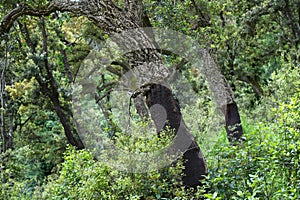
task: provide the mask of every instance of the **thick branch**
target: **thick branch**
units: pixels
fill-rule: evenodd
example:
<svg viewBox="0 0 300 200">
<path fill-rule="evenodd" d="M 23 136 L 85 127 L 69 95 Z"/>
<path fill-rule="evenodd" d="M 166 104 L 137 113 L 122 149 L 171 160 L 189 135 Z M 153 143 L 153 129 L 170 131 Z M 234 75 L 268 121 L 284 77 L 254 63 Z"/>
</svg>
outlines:
<svg viewBox="0 0 300 200">
<path fill-rule="evenodd" d="M 130 69 L 130 68 L 126 63 L 119 61 L 114 61 L 110 64 L 114 65 L 118 65 L 122 67 L 125 71 L 129 71 Z"/>
<path fill-rule="evenodd" d="M 24 26 L 20 21 L 17 21 L 21 31 L 24 35 L 25 36 L 25 40 L 27 44 L 30 48 L 31 53 L 34 54 L 36 53 L 36 45 L 34 45 L 30 37 L 30 34 L 26 24 L 24 22 Z"/>
<path fill-rule="evenodd" d="M 275 4 L 274 0 L 270 0 L 266 2 L 263 2 L 260 4 L 254 7 L 249 11 L 246 13 L 245 14 L 246 17 L 244 23 L 246 26 L 247 27 L 252 28 L 256 23 L 259 17 L 266 15 L 270 13 L 274 13 L 281 9 L 281 4 L 280 2 L 276 2 Z"/>
<path fill-rule="evenodd" d="M 208 14 L 204 14 L 203 11 L 203 10 L 207 11 L 205 10 L 207 9 L 202 7 L 201 9 L 199 8 L 194 0 L 191 0 L 191 1 L 196 12 L 198 16 L 198 20 L 199 20 L 197 25 L 196 26 L 205 27 L 209 25 L 210 25 L 210 17 Z M 195 28 L 197 27 L 193 27 Z"/>
<path fill-rule="evenodd" d="M 136 21 L 138 21 L 140 26 L 143 26 L 143 16 L 144 12 L 142 0 L 125 0 L 124 3 L 124 9 L 127 15 L 129 15 L 129 17 L 133 17 Z"/>
<path fill-rule="evenodd" d="M 0 37 L 9 32 L 9 31 L 13 24 L 19 17 L 24 15 L 37 16 L 45 16 L 49 15 L 55 11 L 58 10 L 52 2 L 49 4 L 43 9 L 35 8 L 31 6 L 26 4 L 22 4 L 8 13 L 4 18 L 1 23 L 0 28 Z"/>
<path fill-rule="evenodd" d="M 116 69 L 111 66 L 107 66 L 106 69 L 108 71 L 120 77 L 122 76 L 122 73 L 120 72 Z"/>
<path fill-rule="evenodd" d="M 257 81 L 249 76 L 240 76 L 239 78 L 238 76 L 238 80 L 245 82 L 251 85 L 254 91 L 258 96 L 262 97 L 264 94 L 263 90 L 262 89 Z"/>
<path fill-rule="evenodd" d="M 288 20 L 288 23 L 291 27 L 292 32 L 294 40 L 294 42 L 299 43 L 300 31 L 300 27 L 298 26 L 297 25 L 296 21 L 297 21 L 294 16 L 294 13 L 292 11 L 289 0 L 285 0 L 285 3 L 284 12 Z"/>
<path fill-rule="evenodd" d="M 45 6 L 37 8 L 31 6 L 27 4 L 21 4 L 6 15 L 2 21 L 0 27 L 0 37 L 9 32 L 9 31 L 13 24 L 19 17 L 24 15 L 41 17 L 42 16 L 47 16 L 56 11 L 60 11 L 62 12 L 67 11 L 75 14 L 79 14 L 87 17 L 95 22 L 97 26 L 102 28 L 107 31 L 113 31 L 118 32 L 122 26 L 126 26 L 128 27 L 130 23 L 131 27 L 138 27 L 132 23 L 128 19 L 125 24 L 125 19 L 122 15 L 121 10 L 110 1 L 106 0 L 102 1 L 92 0 L 87 1 L 83 0 L 79 1 L 59 0 L 54 0 Z M 124 21 L 121 23 L 119 22 Z"/>
<path fill-rule="evenodd" d="M 64 66 L 65 72 L 69 80 L 69 83 L 73 83 L 74 81 L 73 75 L 72 73 L 70 64 L 68 58 L 66 50 L 62 48 L 60 51 L 62 55 L 62 58 Z M 63 31 L 61 31 L 57 28 L 55 28 L 55 31 L 57 35 L 60 39 L 61 41 L 66 43 L 67 44 L 71 44 L 71 43 L 67 41 L 62 32 Z M 56 13 L 55 16 L 56 17 L 58 17 Z"/>
</svg>

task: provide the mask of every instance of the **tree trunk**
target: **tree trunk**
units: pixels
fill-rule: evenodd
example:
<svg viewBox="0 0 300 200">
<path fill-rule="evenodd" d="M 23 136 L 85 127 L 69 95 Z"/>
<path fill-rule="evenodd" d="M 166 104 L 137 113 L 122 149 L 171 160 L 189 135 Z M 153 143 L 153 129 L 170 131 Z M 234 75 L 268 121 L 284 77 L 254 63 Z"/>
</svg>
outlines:
<svg viewBox="0 0 300 200">
<path fill-rule="evenodd" d="M 218 67 L 215 61 L 210 57 L 209 53 L 204 53 L 202 58 L 204 62 L 204 66 L 202 72 L 205 76 L 211 90 L 215 97 L 217 103 L 225 118 L 225 126 L 228 140 L 231 142 L 240 140 L 243 134 L 243 132 L 239 113 L 237 104 L 234 100 L 233 93 L 224 76 L 218 71 Z"/>
<path fill-rule="evenodd" d="M 2 145 L 1 152 L 5 152 L 7 149 L 8 139 L 7 135 L 5 131 L 5 121 L 4 108 L 5 104 L 4 95 L 4 86 L 5 82 L 4 80 L 4 76 L 1 76 L 0 89 L 0 97 L 1 105 L 0 103 L 1 113 L 1 129 Z"/>
<path fill-rule="evenodd" d="M 234 99 L 232 89 L 235 91 L 235 87 L 233 83 L 231 89 L 227 81 L 219 72 L 217 74 L 213 71 L 219 68 L 213 60 L 208 53 L 203 55 L 203 59 L 206 63 L 202 72 L 205 76 L 208 81 L 210 88 L 215 96 L 217 103 L 225 118 L 225 126 L 227 134 L 228 139 L 231 143 L 234 136 L 234 140 L 238 140 L 242 137 L 243 133 L 240 117 L 237 105 Z M 193 6 L 195 10 L 199 17 L 199 21 L 197 26 L 204 27 L 210 26 L 210 17 L 208 13 L 207 8 L 200 9 L 194 0 L 192 0 Z M 233 63 L 234 55 L 230 52 L 230 48 L 229 48 L 230 60 L 229 59 L 230 65 L 230 74 L 233 75 L 234 68 Z M 223 13 L 221 11 L 220 16 L 222 21 L 222 25 L 225 26 L 225 21 L 223 17 Z M 203 9 L 207 14 L 201 13 Z M 228 44 L 229 43 L 225 44 L 229 47 Z"/>
<path fill-rule="evenodd" d="M 175 132 L 175 137 L 178 136 L 175 142 L 175 151 L 182 151 L 183 155 L 184 164 L 184 176 L 182 180 L 184 184 L 189 187 L 195 187 L 200 185 L 200 181 L 204 175 L 207 175 L 207 170 L 206 163 L 201 151 L 194 138 L 184 123 L 180 109 L 179 103 L 175 100 L 171 91 L 169 88 L 161 84 L 153 84 L 150 88 L 146 95 L 146 101 L 148 108 L 149 106 L 151 116 L 156 126 L 158 132 L 163 130 L 167 130 L 168 127 Z M 180 149 L 181 143 L 188 143 L 187 149 Z M 180 136 L 178 135 L 180 130 Z"/>
<path fill-rule="evenodd" d="M 43 18 L 40 18 L 41 25 L 43 38 L 43 51 L 46 53 L 42 65 L 38 59 L 32 59 L 38 67 L 39 66 L 40 73 L 35 76 L 35 77 L 41 88 L 42 93 L 48 97 L 52 104 L 55 112 L 57 115 L 64 129 L 64 132 L 68 141 L 71 145 L 75 146 L 79 149 L 83 149 L 84 146 L 77 133 L 75 129 L 73 128 L 71 120 L 69 116 L 71 112 L 68 108 L 64 109 L 61 105 L 61 103 L 59 100 L 59 95 L 56 81 L 54 77 L 52 72 L 51 65 L 48 60 L 48 46 L 47 42 L 48 38 L 45 23 Z M 20 29 L 24 35 L 26 43 L 30 47 L 30 51 L 34 54 L 38 53 L 37 52 L 36 48 L 33 44 L 28 30 L 26 24 L 19 23 Z M 44 77 L 48 82 L 43 81 L 41 77 Z M 47 73 L 43 73 L 44 70 Z M 45 70 L 41 69 L 44 68 Z"/>
<path fill-rule="evenodd" d="M 234 102 L 224 105 L 224 107 L 222 109 L 223 113 L 225 117 L 226 126 L 225 126 L 227 134 L 227 139 L 228 137 L 229 142 L 239 141 L 242 140 L 243 132 L 240 117 L 238 110 L 238 108 L 236 102 L 232 101 Z"/>
<path fill-rule="evenodd" d="M 7 61 L 7 50 L 5 53 L 5 58 L 4 63 L 0 63 L 2 66 L 0 77 L 0 106 L 1 118 L 0 116 L 1 125 L 0 130 L 1 128 L 2 145 L 1 152 L 5 152 L 9 147 L 8 146 L 8 136 L 6 132 L 5 115 L 5 104 L 6 104 L 5 100 L 4 91 L 6 83 L 5 78 L 5 71 L 8 64 Z"/>
</svg>

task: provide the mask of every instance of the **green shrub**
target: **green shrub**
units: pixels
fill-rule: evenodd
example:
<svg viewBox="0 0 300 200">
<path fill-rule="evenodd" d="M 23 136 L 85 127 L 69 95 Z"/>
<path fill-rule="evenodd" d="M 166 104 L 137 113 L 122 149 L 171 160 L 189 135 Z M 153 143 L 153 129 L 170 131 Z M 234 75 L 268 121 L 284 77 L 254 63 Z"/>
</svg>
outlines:
<svg viewBox="0 0 300 200">
<path fill-rule="evenodd" d="M 278 93 L 280 94 L 289 89 L 289 93 L 281 99 L 274 99 L 273 96 L 268 97 L 269 101 L 266 106 L 275 105 L 273 108 L 269 107 L 268 119 L 264 117 L 263 111 L 259 105 L 254 113 L 256 118 L 252 120 L 248 116 L 244 118 L 243 126 L 246 139 L 244 143 L 236 146 L 232 146 L 220 141 L 208 155 L 208 163 L 209 175 L 207 184 L 211 185 L 212 189 L 209 194 L 205 195 L 207 199 L 278 199 L 299 199 L 300 195 L 300 125 L 299 117 L 300 115 L 300 96 L 299 87 L 294 88 L 289 86 L 284 89 L 281 81 L 277 81 L 274 85 L 274 88 L 278 82 L 282 87 L 278 87 Z M 299 78 L 298 69 L 290 68 L 288 72 L 281 74 L 274 75 L 274 77 L 286 74 L 292 79 L 294 85 L 299 85 Z"/>
<path fill-rule="evenodd" d="M 151 171 L 143 173 L 123 172 L 113 167 L 106 162 L 96 161 L 92 153 L 87 150 L 76 151 L 73 147 L 69 147 L 64 156 L 64 160 L 58 173 L 49 176 L 44 185 L 36 188 L 34 195 L 34 199 L 121 199 L 185 199 L 189 200 L 199 198 L 202 194 L 203 190 L 195 191 L 185 189 L 180 181 L 182 174 L 182 161 L 180 160 L 172 166 L 166 167 L 162 169 L 155 169 Z M 138 140 L 134 143 L 131 136 L 124 134 L 118 134 L 118 141 L 116 145 L 137 152 L 150 150 L 154 148 L 165 147 L 167 138 L 165 142 L 154 135 L 151 140 Z M 128 158 L 123 158 L 126 163 Z"/>
</svg>

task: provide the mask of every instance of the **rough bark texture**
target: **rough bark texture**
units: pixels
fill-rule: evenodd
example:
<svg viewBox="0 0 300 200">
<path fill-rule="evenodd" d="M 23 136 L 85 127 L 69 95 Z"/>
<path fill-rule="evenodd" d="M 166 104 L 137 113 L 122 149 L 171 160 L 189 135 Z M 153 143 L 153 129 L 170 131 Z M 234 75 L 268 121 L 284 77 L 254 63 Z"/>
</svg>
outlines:
<svg viewBox="0 0 300 200">
<path fill-rule="evenodd" d="M 231 142 L 236 135 L 236 137 L 234 140 L 238 140 L 242 137 L 243 133 L 240 117 L 238 110 L 238 106 L 234 100 L 233 93 L 225 78 L 218 70 L 217 63 L 212 59 L 208 53 L 203 54 L 203 59 L 205 67 L 203 67 L 202 72 L 205 76 L 212 92 L 215 96 L 216 101 L 223 114 L 225 117 L 225 126 L 229 142 Z"/>
<path fill-rule="evenodd" d="M 150 110 L 151 116 L 156 126 L 158 133 L 169 126 L 175 133 L 175 138 L 178 131 L 180 131 L 180 135 L 178 139 L 178 146 L 175 143 L 175 148 L 177 147 L 179 148 L 174 151 L 183 151 L 184 167 L 185 167 L 184 172 L 185 175 L 182 179 L 185 186 L 191 187 L 195 187 L 200 185 L 200 181 L 207 172 L 206 163 L 204 158 L 199 147 L 195 141 L 194 138 L 184 123 L 178 102 L 175 100 L 171 91 L 169 88 L 161 84 L 153 84 L 150 88 L 146 95 L 146 99 L 147 105 Z M 190 144 L 187 149 L 180 149 L 180 143 L 184 143 L 182 142 Z M 164 111 L 161 110 L 164 109 Z"/>
<path fill-rule="evenodd" d="M 144 98 L 143 97 L 139 95 L 140 96 L 138 96 L 135 98 L 134 99 L 135 108 L 136 108 L 138 113 L 140 117 L 145 119 L 149 118 L 149 114 L 146 106 L 144 102 Z"/>
</svg>

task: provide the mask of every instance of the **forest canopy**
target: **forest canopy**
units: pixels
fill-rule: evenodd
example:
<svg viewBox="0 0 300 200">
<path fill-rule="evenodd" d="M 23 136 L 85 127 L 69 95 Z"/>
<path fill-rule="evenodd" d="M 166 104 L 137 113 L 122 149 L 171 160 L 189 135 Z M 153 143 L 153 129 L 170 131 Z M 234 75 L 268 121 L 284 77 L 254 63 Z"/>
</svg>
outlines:
<svg viewBox="0 0 300 200">
<path fill-rule="evenodd" d="M 299 199 L 300 192 L 300 2 L 296 0 L 258 0 L 254 1 L 218 0 L 205 1 L 199 0 L 120 0 L 5 0 L 0 3 L 0 145 L 1 199 L 242 199 Z"/>
</svg>

